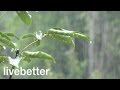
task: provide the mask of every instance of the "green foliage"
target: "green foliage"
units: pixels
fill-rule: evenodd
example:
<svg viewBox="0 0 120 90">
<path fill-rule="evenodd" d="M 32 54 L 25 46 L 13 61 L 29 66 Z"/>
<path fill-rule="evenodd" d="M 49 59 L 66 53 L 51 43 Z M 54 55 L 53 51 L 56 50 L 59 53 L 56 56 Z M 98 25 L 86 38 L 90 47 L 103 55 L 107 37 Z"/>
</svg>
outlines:
<svg viewBox="0 0 120 90">
<path fill-rule="evenodd" d="M 6 61 L 8 61 L 8 57 L 6 56 L 0 56 L 0 63 Z"/>
<path fill-rule="evenodd" d="M 61 35 L 53 34 L 49 34 L 48 36 L 61 41 L 69 45 L 74 48 L 75 48 L 75 44 L 73 40 L 70 36 Z"/>
<path fill-rule="evenodd" d="M 36 46 L 39 46 L 40 45 L 40 41 L 39 39 L 36 43 Z"/>
<path fill-rule="evenodd" d="M 14 43 L 4 38 L 0 37 L 0 42 L 1 42 L 15 49 L 15 47 Z"/>
<path fill-rule="evenodd" d="M 53 34 L 64 35 L 73 37 L 75 32 L 73 31 L 66 30 L 62 29 L 63 30 L 59 29 L 61 30 L 55 29 L 50 29 L 48 32 L 48 34 Z"/>
<path fill-rule="evenodd" d="M 10 36 L 14 37 L 18 39 L 20 39 L 12 33 L 4 33 L 0 32 L 0 42 L 1 42 L 15 49 L 15 45 L 11 40 L 9 37 Z"/>
<path fill-rule="evenodd" d="M 9 32 L 1 33 L 0 34 L 0 43 L 1 42 L 6 45 L 11 47 L 14 48 L 13 52 L 11 52 L 8 54 L 7 54 L 8 56 L 2 56 L 0 57 L 1 61 L 0 62 L 4 61 L 5 60 L 9 60 L 9 58 L 7 57 L 11 57 L 11 59 L 13 59 L 11 54 L 15 54 L 15 52 L 17 48 L 20 49 L 19 58 L 23 58 L 20 60 L 29 62 L 32 60 L 36 63 L 36 65 L 42 66 L 47 65 L 54 69 L 51 75 L 53 77 L 59 78 L 66 77 L 68 73 L 71 73 L 75 68 L 75 72 L 73 72 L 71 77 L 73 77 L 77 72 L 78 74 L 75 76 L 79 77 L 79 70 L 79 65 L 77 65 L 78 61 L 77 56 L 74 57 L 76 58 L 74 61 L 73 54 L 74 53 L 68 55 L 68 58 L 66 58 L 66 51 L 69 49 L 65 47 L 67 46 L 62 45 L 62 47 L 63 48 L 58 48 L 61 47 L 61 46 L 58 41 L 54 46 L 54 42 L 53 44 L 52 39 L 55 39 L 71 46 L 74 51 L 75 47 L 76 47 L 75 38 L 79 38 L 79 40 L 86 40 L 89 42 L 90 40 L 88 36 L 80 32 L 75 31 L 80 29 L 78 28 L 80 27 L 72 28 L 69 30 L 64 29 L 60 28 L 56 28 L 48 29 L 52 26 L 57 26 L 66 28 L 68 27 L 70 27 L 65 24 L 63 24 L 64 22 L 63 17 L 58 18 L 60 14 L 58 13 L 57 15 L 57 13 L 53 15 L 52 13 L 47 16 L 46 18 L 41 18 L 46 14 L 42 14 L 46 12 L 44 12 L 39 14 L 35 14 L 32 12 L 31 12 L 33 16 L 31 19 L 31 15 L 26 11 L 16 11 L 17 15 L 18 15 L 17 17 L 13 15 L 12 17 L 16 19 L 14 19 L 10 22 L 6 24 L 5 25 L 5 29 L 8 30 L 10 26 L 11 27 L 14 28 Z M 30 28 L 27 26 L 18 25 L 22 22 L 19 19 L 18 24 L 17 26 L 13 24 L 8 24 L 18 20 L 19 17 L 25 24 L 29 25 L 31 24 Z M 58 63 L 56 65 L 50 66 L 50 64 L 45 62 L 48 60 L 55 62 L 55 58 L 56 59 Z M 11 37 L 16 38 L 16 44 L 19 46 L 16 48 Z M 67 67 L 71 67 L 70 70 L 66 71 L 63 69 L 69 68 Z M 29 66 L 30 68 L 33 64 L 34 63 L 29 63 L 28 67 Z M 2 49 L 4 45 L 1 44 L 0 46 Z M 20 37 L 17 36 L 16 33 L 20 33 L 19 34 Z M 32 25 L 32 19 L 34 20 L 34 23 Z M 54 20 L 50 17 L 54 17 L 55 18 Z M 73 67 L 70 65 L 75 64 Z M 34 29 L 37 32 L 33 32 Z M 41 61 L 40 63 L 38 60 L 41 60 Z M 80 71 L 81 74 L 83 72 L 81 71 Z M 36 46 L 34 45 L 32 44 L 36 44 Z M 11 32 L 12 30 L 12 33 L 9 33 Z M 51 39 L 51 42 L 50 40 L 48 39 Z M 3 51 L 5 50 L 1 49 L 0 50 L 4 50 Z M 70 57 L 69 56 L 69 55 L 72 56 Z M 74 31 L 69 31 L 72 30 Z M 40 47 L 35 47 L 38 46 Z M 25 50 L 28 49 L 27 51 Z M 37 51 L 40 50 L 42 51 Z M 6 50 L 5 53 L 7 52 Z M 41 52 L 44 51 L 46 52 Z M 26 66 L 27 68 L 27 65 L 25 65 Z M 49 21 L 49 25 L 48 23 Z M 44 39 L 45 37 L 45 41 Z M 36 60 L 34 60 L 35 58 Z M 60 70 L 61 68 L 61 72 Z M 43 22 L 40 22 L 41 21 Z M 39 31 L 40 30 L 42 31 Z M 29 40 L 26 40 L 27 39 Z M 10 49 L 11 51 L 11 48 Z M 49 53 L 46 53 L 47 52 Z M 13 56 L 14 58 L 14 55 Z M 41 59 L 44 59 L 42 60 Z M 52 75 L 53 74 L 55 75 Z M 58 75 L 59 74 L 61 75 Z"/>
<path fill-rule="evenodd" d="M 27 34 L 22 37 L 22 39 L 34 37 L 35 39 L 35 35 L 34 35 L 30 33 L 31 34 Z"/>
<path fill-rule="evenodd" d="M 0 31 L 0 36 L 8 40 L 11 40 L 7 35 L 1 32 Z"/>
<path fill-rule="evenodd" d="M 3 48 L 2 44 L 1 46 L 0 44 L 0 49 Z"/>
<path fill-rule="evenodd" d="M 36 32 L 36 36 L 35 35 L 30 33 L 25 35 L 23 35 L 22 39 L 29 38 L 34 38 L 34 39 L 36 38 L 36 40 L 27 45 L 23 50 L 22 50 L 20 55 L 22 55 L 24 61 L 25 60 L 29 62 L 31 61 L 31 58 L 37 58 L 51 60 L 55 62 L 55 59 L 53 58 L 54 57 L 44 52 L 39 51 L 35 52 L 25 51 L 24 50 L 29 47 L 35 43 L 36 43 L 37 46 L 40 45 L 41 40 L 45 37 L 49 38 L 50 37 L 61 41 L 69 45 L 74 48 L 75 48 L 75 44 L 73 39 L 75 38 L 73 37 L 80 38 L 84 38 L 82 39 L 86 38 L 85 39 L 88 37 L 83 34 L 81 34 L 77 32 L 77 33 L 73 31 L 70 31 L 62 29 L 62 31 L 60 30 L 50 29 L 49 31 L 44 34 L 43 33 L 42 31 L 39 31 L 39 33 Z M 9 46 L 10 46 L 15 49 L 15 46 L 13 42 L 11 41 L 9 40 L 11 39 L 7 39 L 8 37 L 8 36 L 17 38 L 19 41 L 19 38 L 15 35 L 13 33 L 9 33 L 9 32 L 7 33 L 0 33 L 1 37 L 0 36 L 0 41 L 5 44 Z M 3 59 L 6 57 L 1 57 L 1 59 Z"/>
<path fill-rule="evenodd" d="M 30 14 L 26 11 L 16 11 L 16 12 L 21 19 L 25 24 L 30 25 L 32 23 L 32 19 Z"/>
<path fill-rule="evenodd" d="M 82 33 L 73 31 L 65 30 L 66 29 L 53 28 L 52 30 L 51 28 L 48 32 L 48 34 L 57 35 L 62 35 L 71 37 L 76 38 L 87 40 L 89 43 L 90 41 L 90 40 L 88 36 Z"/>
<path fill-rule="evenodd" d="M 87 35 L 80 33 L 76 33 L 74 34 L 75 38 L 77 38 L 81 40 L 81 39 L 85 40 L 89 42 L 91 42 L 89 37 Z"/>
<path fill-rule="evenodd" d="M 30 58 L 31 57 L 25 56 L 21 59 L 28 62 L 29 64 L 31 60 Z"/>
<path fill-rule="evenodd" d="M 55 12 L 49 11 L 45 11 L 47 12 L 41 11 L 37 12 L 33 11 L 28 12 L 32 15 L 32 20 L 33 20 L 32 24 L 29 26 L 25 24 L 23 20 L 19 17 L 17 13 L 13 11 L 1 11 L 0 14 L 0 31 L 4 34 L 6 34 L 2 32 L 11 32 L 18 37 L 19 34 L 19 41 L 13 37 L 9 36 L 8 37 L 9 39 L 0 35 L 1 37 L 13 42 L 15 42 L 20 50 L 20 54 L 21 54 L 22 49 L 32 42 L 37 39 L 35 33 L 40 31 L 46 33 L 42 35 L 46 37 L 41 40 L 37 41 L 29 47 L 24 50 L 24 51 L 28 51 L 32 52 L 33 51 L 35 52 L 40 50 L 41 51 L 46 52 L 54 57 L 57 63 L 55 64 L 49 62 L 49 60 L 39 59 L 41 58 L 35 58 L 23 57 L 24 60 L 20 60 L 23 61 L 19 65 L 25 68 L 39 67 L 42 68 L 50 68 L 51 70 L 48 76 L 15 76 L 14 74 L 13 78 L 20 79 L 24 78 L 27 79 L 42 79 L 46 78 L 51 79 L 59 79 L 63 78 L 67 79 L 71 78 L 75 79 L 80 78 L 84 79 L 89 78 L 104 78 L 102 79 L 109 78 L 120 79 L 120 29 L 119 31 L 120 25 L 120 12 L 118 11 L 106 11 L 98 12 L 100 11 L 91 12 L 93 11 L 88 12 L 84 11 L 53 11 Z M 11 47 L 8 47 L 8 45 L 3 43 L 0 40 L 0 56 L 3 55 L 9 56 L 12 58 L 16 57 L 15 56 L 15 49 L 12 53 L 11 51 Z M 68 37 L 70 36 L 73 40 L 75 44 L 75 49 L 71 48 L 69 48 L 65 45 L 71 46 L 73 44 L 66 43 L 60 38 L 59 40 L 58 38 L 61 34 L 62 37 Z M 58 35 L 58 37 L 54 37 L 47 35 L 48 31 L 49 33 L 49 27 L 54 29 L 56 33 L 56 30 L 60 32 L 60 34 L 56 34 L 55 35 L 56 36 Z M 5 76 L 3 76 L 3 67 L 6 66 L 10 66 L 5 62 L 0 64 L 0 78 L 9 78 Z M 66 35 L 63 33 L 64 29 L 68 31 L 72 31 L 76 32 L 74 36 L 70 34 L 66 34 Z M 25 38 L 27 39 L 22 39 L 22 35 L 23 36 L 30 33 L 32 34 L 36 37 Z M 89 37 L 84 34 L 88 34 L 93 43 L 90 46 L 86 41 L 90 42 L 89 41 Z M 52 27 L 62 27 L 60 28 L 54 28 Z M 29 64 L 25 62 L 24 61 L 30 62 Z M 54 35 L 53 33 L 49 35 Z M 59 44 L 63 42 L 64 44 Z"/>
<path fill-rule="evenodd" d="M 33 52 L 28 51 L 24 51 L 22 54 L 23 57 L 33 58 L 37 58 L 44 59 L 51 60 L 55 62 L 53 57 L 50 55 L 46 53 L 41 51 Z"/>
<path fill-rule="evenodd" d="M 19 40 L 19 36 L 18 38 L 15 34 L 8 32 L 3 33 L 7 36 L 17 38 L 15 39 Z"/>
</svg>

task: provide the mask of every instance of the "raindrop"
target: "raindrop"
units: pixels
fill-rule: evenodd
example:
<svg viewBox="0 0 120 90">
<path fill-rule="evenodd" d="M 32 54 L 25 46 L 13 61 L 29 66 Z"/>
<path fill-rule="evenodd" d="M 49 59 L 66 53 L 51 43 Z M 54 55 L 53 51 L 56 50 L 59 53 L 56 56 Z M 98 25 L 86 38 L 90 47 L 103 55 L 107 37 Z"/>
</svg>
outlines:
<svg viewBox="0 0 120 90">
<path fill-rule="evenodd" d="M 41 40 L 43 36 L 41 31 L 40 30 L 38 34 L 36 31 L 36 38 L 40 40 Z"/>
<path fill-rule="evenodd" d="M 12 48 L 11 51 L 12 53 L 14 50 L 14 48 Z"/>
<path fill-rule="evenodd" d="M 5 45 L 4 47 L 3 45 L 3 49 L 6 49 Z"/>
<path fill-rule="evenodd" d="M 90 41 L 90 44 L 92 44 L 92 41 Z"/>
</svg>

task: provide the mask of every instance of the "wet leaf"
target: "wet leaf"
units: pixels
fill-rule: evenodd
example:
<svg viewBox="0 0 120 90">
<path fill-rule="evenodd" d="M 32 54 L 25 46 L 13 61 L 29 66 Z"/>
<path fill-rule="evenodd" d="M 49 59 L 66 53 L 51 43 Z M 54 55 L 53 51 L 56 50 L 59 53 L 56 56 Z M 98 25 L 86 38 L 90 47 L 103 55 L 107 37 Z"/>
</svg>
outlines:
<svg viewBox="0 0 120 90">
<path fill-rule="evenodd" d="M 4 61 L 8 61 L 8 57 L 6 56 L 0 56 L 0 63 Z"/>
<path fill-rule="evenodd" d="M 73 37 L 74 35 L 74 31 L 65 30 L 63 29 L 64 30 L 51 29 L 48 31 L 48 34 L 56 34 L 69 36 Z"/>
<path fill-rule="evenodd" d="M 16 11 L 16 12 L 21 19 L 25 24 L 30 25 L 32 22 L 31 16 L 28 11 Z"/>
<path fill-rule="evenodd" d="M 30 58 L 25 56 L 25 57 L 22 58 L 22 60 L 27 61 L 29 64 L 31 60 Z"/>
<path fill-rule="evenodd" d="M 74 48 L 75 48 L 75 44 L 73 39 L 69 36 L 62 35 L 54 34 L 49 34 L 49 37 L 51 37 L 55 39 L 59 40 L 69 45 Z"/>
<path fill-rule="evenodd" d="M 0 35 L 1 37 L 6 39 L 10 41 L 11 40 L 8 36 L 1 32 L 0 31 Z"/>
<path fill-rule="evenodd" d="M 75 38 L 78 38 L 82 40 L 86 40 L 86 41 L 90 42 L 90 38 L 86 35 L 81 33 L 76 33 L 74 34 Z"/>
<path fill-rule="evenodd" d="M 14 37 L 19 40 L 19 36 L 18 38 L 15 34 L 12 33 L 6 32 L 4 34 L 11 37 Z"/>
<path fill-rule="evenodd" d="M 22 39 L 29 38 L 34 38 L 32 37 L 36 38 L 34 34 L 29 33 L 29 34 L 24 35 L 22 38 Z"/>
<path fill-rule="evenodd" d="M 26 57 L 33 58 L 37 58 L 44 59 L 51 60 L 55 62 L 53 57 L 50 55 L 44 52 L 40 51 L 34 52 L 24 51 L 22 55 Z"/>
<path fill-rule="evenodd" d="M 15 44 L 13 42 L 1 37 L 0 38 L 0 42 L 1 42 L 13 48 L 15 48 Z"/>
</svg>

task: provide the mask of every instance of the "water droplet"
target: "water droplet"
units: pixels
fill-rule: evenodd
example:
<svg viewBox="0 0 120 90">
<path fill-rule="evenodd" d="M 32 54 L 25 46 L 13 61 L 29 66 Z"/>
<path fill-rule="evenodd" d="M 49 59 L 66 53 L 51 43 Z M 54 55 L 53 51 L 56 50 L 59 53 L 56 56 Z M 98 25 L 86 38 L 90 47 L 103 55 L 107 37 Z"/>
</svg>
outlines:
<svg viewBox="0 0 120 90">
<path fill-rule="evenodd" d="M 17 47 L 17 44 L 16 43 L 12 43 L 15 44 L 13 45 Z"/>
<path fill-rule="evenodd" d="M 12 48 L 11 51 L 12 53 L 14 50 L 14 48 Z"/>
<path fill-rule="evenodd" d="M 92 44 L 92 41 L 90 41 L 90 44 Z"/>
<path fill-rule="evenodd" d="M 10 57 L 8 57 L 9 61 L 10 64 L 17 67 L 18 68 L 19 67 L 19 63 L 22 58 L 21 57 L 17 57 L 14 59 Z"/>
<path fill-rule="evenodd" d="M 43 36 L 42 32 L 40 30 L 38 34 L 36 31 L 36 38 L 40 40 L 42 40 Z"/>
<path fill-rule="evenodd" d="M 6 49 L 5 45 L 4 47 L 3 45 L 3 49 Z"/>
</svg>

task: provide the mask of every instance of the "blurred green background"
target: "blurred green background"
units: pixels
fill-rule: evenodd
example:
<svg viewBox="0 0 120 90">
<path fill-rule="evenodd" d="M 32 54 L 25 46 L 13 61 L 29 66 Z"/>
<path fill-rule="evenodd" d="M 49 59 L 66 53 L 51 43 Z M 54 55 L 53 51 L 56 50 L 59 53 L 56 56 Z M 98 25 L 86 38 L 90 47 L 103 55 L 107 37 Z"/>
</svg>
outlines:
<svg viewBox="0 0 120 90">
<path fill-rule="evenodd" d="M 75 39 L 75 42 L 76 48 L 74 49 L 63 43 L 59 41 L 52 39 L 44 39 L 41 43 L 41 45 L 37 47 L 33 46 L 27 49 L 28 50 L 32 51 L 39 50 L 46 52 L 52 55 L 56 60 L 56 64 L 53 63 L 48 60 L 33 59 L 30 63 L 24 62 L 23 62 L 19 65 L 26 69 L 29 68 L 37 67 L 44 68 L 50 68 L 51 70 L 48 76 L 32 76 L 34 75 L 28 76 L 17 76 L 13 75 L 13 78 L 20 79 L 119 79 L 120 77 L 120 12 L 118 11 L 39 11 L 37 12 L 33 11 L 29 11 L 32 16 L 32 24 L 30 25 L 26 25 L 18 16 L 15 11 L 0 11 L 0 31 L 3 32 L 12 32 L 18 36 L 21 37 L 25 34 L 30 33 L 34 33 L 37 31 L 43 31 L 43 32 L 47 31 L 51 28 L 58 27 L 70 30 L 77 31 L 84 33 L 85 33 L 90 36 L 91 40 L 92 40 L 92 44 L 90 44 L 82 40 Z M 29 39 L 19 41 L 15 39 L 12 40 L 17 43 L 19 48 L 22 49 L 23 47 L 31 42 L 31 40 Z M 3 75 L 3 67 L 9 65 L 1 62 L 0 67 L 0 79 L 6 79 L 9 77 Z M 0 53 L 4 53 L 6 55 L 12 55 L 14 54 L 9 51 L 12 49 L 8 48 L 4 51 L 1 48 Z"/>
</svg>

